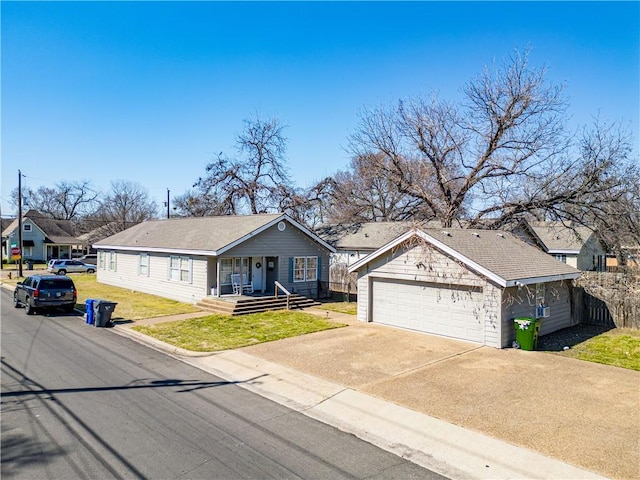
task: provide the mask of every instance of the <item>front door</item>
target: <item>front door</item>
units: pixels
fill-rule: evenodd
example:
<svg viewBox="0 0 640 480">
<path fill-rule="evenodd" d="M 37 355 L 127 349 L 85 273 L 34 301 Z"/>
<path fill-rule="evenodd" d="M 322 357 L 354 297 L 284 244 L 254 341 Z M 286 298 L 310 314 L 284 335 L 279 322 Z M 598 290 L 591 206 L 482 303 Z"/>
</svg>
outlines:
<svg viewBox="0 0 640 480">
<path fill-rule="evenodd" d="M 265 293 L 271 294 L 275 294 L 274 282 L 278 280 L 278 257 L 266 257 L 265 260 L 266 265 L 265 266 L 266 277 Z"/>
</svg>

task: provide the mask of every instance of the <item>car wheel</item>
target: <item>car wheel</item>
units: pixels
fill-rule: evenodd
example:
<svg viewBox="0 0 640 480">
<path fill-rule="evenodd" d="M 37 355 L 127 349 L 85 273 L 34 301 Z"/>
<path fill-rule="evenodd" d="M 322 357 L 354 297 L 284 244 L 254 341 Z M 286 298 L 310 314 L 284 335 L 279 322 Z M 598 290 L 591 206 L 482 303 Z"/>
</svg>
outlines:
<svg viewBox="0 0 640 480">
<path fill-rule="evenodd" d="M 31 315 L 35 313 L 35 311 L 34 307 L 31 306 L 30 301 L 28 296 L 25 300 L 25 312 L 27 315 Z"/>
<path fill-rule="evenodd" d="M 67 270 L 61 269 L 57 272 L 60 275 L 66 275 L 67 272 L 65 271 Z"/>
<path fill-rule="evenodd" d="M 64 307 L 64 311 L 67 313 L 73 313 L 75 310 L 75 304 L 71 304 Z"/>
<path fill-rule="evenodd" d="M 14 293 L 13 304 L 15 309 L 16 308 L 20 308 L 21 306 L 20 302 L 19 302 L 17 294 Z"/>
<path fill-rule="evenodd" d="M 94 269 L 88 269 L 87 272 L 88 274 L 92 274 L 96 272 L 95 271 Z"/>
</svg>

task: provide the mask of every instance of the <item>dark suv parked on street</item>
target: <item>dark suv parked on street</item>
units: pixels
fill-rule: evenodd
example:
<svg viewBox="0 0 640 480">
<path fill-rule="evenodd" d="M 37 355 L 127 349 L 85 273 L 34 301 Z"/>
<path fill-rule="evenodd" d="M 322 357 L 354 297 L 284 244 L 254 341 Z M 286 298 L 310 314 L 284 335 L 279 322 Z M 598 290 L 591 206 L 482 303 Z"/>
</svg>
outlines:
<svg viewBox="0 0 640 480">
<path fill-rule="evenodd" d="M 77 299 L 77 291 L 73 282 L 69 277 L 58 275 L 46 275 L 38 274 L 27 277 L 24 281 L 17 284 L 14 293 L 14 307 L 17 308 L 24 306 L 27 315 L 31 315 L 38 309 L 61 307 L 66 312 L 73 312 Z"/>
</svg>

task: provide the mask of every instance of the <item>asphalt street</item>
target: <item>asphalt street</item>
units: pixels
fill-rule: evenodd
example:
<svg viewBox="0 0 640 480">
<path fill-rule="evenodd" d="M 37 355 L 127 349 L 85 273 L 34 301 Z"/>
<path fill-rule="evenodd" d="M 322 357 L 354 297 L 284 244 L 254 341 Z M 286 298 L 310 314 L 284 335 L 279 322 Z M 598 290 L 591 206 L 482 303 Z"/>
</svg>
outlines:
<svg viewBox="0 0 640 480">
<path fill-rule="evenodd" d="M 168 479 L 303 478 L 434 479 L 443 477 L 348 434 L 259 396 L 236 385 L 131 340 L 85 324 L 82 316 L 59 314 L 27 316 L 23 309 L 14 309 L 8 291 L 1 292 L 2 399 L 1 403 L 2 425 L 2 477 L 14 479 L 58 478 L 146 478 Z"/>
</svg>

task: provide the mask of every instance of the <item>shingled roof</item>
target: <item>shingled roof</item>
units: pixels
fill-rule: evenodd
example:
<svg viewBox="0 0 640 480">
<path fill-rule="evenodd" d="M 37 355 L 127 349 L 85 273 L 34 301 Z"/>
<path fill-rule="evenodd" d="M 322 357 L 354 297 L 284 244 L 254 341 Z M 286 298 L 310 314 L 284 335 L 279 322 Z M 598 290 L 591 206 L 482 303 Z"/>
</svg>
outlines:
<svg viewBox="0 0 640 480">
<path fill-rule="evenodd" d="M 68 244 L 72 245 L 82 243 L 75 237 L 73 223 L 69 220 L 60 220 L 47 217 L 43 215 L 37 210 L 31 209 L 23 215 L 23 219 L 27 218 L 41 230 L 45 236 L 45 241 L 57 244 Z M 18 228 L 18 219 L 16 219 L 1 233 L 5 237 Z"/>
<path fill-rule="evenodd" d="M 441 222 L 435 221 L 424 222 L 414 221 L 390 221 L 386 222 L 365 222 L 349 224 L 339 224 L 323 226 L 315 231 L 319 236 L 332 245 L 338 250 L 355 251 L 373 251 L 388 243 L 396 238 L 400 235 L 414 228 L 434 228 L 439 226 Z"/>
<path fill-rule="evenodd" d="M 413 237 L 419 238 L 446 254 L 460 261 L 472 270 L 503 286 L 511 286 L 519 283 L 526 284 L 570 278 L 578 278 L 580 271 L 564 263 L 558 261 L 536 248 L 522 241 L 511 233 L 492 230 L 452 229 L 412 229 L 351 266 L 349 270 L 354 271 Z"/>
<path fill-rule="evenodd" d="M 561 222 L 555 221 L 527 221 L 525 224 L 542 245 L 541 246 L 549 253 L 573 253 L 578 254 L 586 242 L 594 234 L 589 228 L 582 226 L 567 226 Z"/>
<path fill-rule="evenodd" d="M 281 221 L 285 220 L 299 229 L 316 241 L 333 252 L 333 248 L 316 235 L 284 214 L 258 214 L 255 215 L 217 216 L 211 217 L 195 217 L 146 221 L 125 230 L 95 243 L 94 247 L 104 249 L 138 250 L 176 252 L 186 252 L 213 255 L 218 255 L 274 225 Z"/>
</svg>

